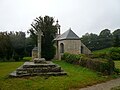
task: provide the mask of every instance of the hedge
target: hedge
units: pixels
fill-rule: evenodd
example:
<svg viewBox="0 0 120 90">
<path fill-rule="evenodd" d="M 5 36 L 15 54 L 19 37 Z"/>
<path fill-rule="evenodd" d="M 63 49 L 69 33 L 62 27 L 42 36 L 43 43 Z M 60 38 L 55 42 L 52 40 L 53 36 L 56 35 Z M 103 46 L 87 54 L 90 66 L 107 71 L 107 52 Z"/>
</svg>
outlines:
<svg viewBox="0 0 120 90">
<path fill-rule="evenodd" d="M 114 62 L 111 60 L 97 58 L 93 59 L 86 55 L 81 55 L 83 54 L 79 55 L 66 53 L 64 53 L 62 57 L 62 61 L 63 60 L 69 63 L 74 64 L 78 64 L 79 65 L 90 69 L 96 71 L 106 74 L 111 74 L 114 70 L 115 69 Z"/>
</svg>

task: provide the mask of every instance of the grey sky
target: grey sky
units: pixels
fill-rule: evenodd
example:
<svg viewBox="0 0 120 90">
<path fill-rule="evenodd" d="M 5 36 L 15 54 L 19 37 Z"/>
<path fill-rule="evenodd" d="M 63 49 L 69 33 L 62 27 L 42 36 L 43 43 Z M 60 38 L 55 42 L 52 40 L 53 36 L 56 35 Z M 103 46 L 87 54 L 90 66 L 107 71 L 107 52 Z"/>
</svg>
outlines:
<svg viewBox="0 0 120 90">
<path fill-rule="evenodd" d="M 31 27 L 30 25 L 36 17 L 48 15 L 49 16 L 51 16 L 55 18 L 55 20 L 58 19 L 61 26 L 61 31 L 62 33 L 70 28 L 79 36 L 80 36 L 88 32 L 89 33 L 98 33 L 102 30 L 106 28 L 107 28 L 113 31 L 120 27 L 120 0 L 0 0 L 0 31 L 26 31 Z"/>
</svg>

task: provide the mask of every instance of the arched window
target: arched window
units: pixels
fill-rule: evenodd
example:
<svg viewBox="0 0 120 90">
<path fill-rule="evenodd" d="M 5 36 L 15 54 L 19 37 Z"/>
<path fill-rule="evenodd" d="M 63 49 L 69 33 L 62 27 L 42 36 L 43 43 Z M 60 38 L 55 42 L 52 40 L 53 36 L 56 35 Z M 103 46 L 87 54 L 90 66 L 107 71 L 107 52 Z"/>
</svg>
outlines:
<svg viewBox="0 0 120 90">
<path fill-rule="evenodd" d="M 60 53 L 64 53 L 64 44 L 62 42 L 60 45 Z"/>
</svg>

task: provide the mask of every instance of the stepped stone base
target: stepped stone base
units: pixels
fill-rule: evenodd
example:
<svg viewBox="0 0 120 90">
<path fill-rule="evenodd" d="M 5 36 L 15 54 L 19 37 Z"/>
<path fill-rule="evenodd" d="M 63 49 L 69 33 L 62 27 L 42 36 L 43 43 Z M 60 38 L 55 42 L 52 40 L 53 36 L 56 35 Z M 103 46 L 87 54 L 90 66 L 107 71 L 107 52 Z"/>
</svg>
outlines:
<svg viewBox="0 0 120 90">
<path fill-rule="evenodd" d="M 29 76 L 33 76 L 48 75 L 52 75 L 56 76 L 61 75 L 67 75 L 67 73 L 63 71 L 59 65 L 57 65 L 50 61 L 44 61 L 46 60 L 42 58 L 42 59 L 35 58 L 32 62 L 26 62 L 18 68 L 16 69 L 17 70 L 11 73 L 10 72 L 10 76 L 15 77 L 20 77 Z"/>
</svg>

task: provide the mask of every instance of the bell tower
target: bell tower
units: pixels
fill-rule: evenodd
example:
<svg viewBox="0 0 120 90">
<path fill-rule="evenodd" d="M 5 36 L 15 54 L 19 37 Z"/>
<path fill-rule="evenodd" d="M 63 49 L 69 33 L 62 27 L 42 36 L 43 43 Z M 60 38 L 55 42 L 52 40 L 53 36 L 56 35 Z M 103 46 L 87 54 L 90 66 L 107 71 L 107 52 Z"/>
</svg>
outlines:
<svg viewBox="0 0 120 90">
<path fill-rule="evenodd" d="M 60 25 L 58 23 L 58 19 L 56 22 L 57 31 L 56 36 L 60 35 Z"/>
</svg>

